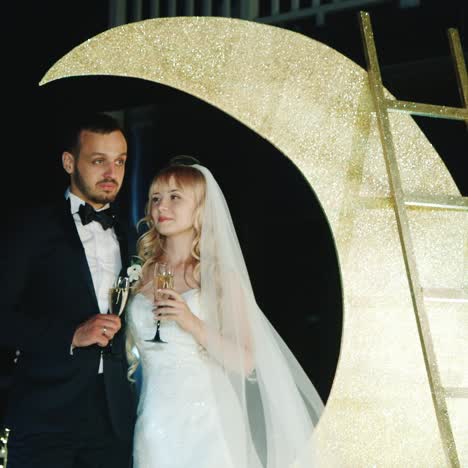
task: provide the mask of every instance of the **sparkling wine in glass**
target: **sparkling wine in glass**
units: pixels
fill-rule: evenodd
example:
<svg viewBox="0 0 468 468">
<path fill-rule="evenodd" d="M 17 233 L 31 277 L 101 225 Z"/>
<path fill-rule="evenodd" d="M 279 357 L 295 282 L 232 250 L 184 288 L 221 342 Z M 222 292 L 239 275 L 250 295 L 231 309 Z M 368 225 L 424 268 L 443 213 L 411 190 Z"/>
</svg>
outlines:
<svg viewBox="0 0 468 468">
<path fill-rule="evenodd" d="M 109 290 L 108 295 L 109 313 L 120 316 L 125 308 L 127 301 L 129 293 L 130 288 L 129 282 L 129 278 L 125 277 L 119 276 L 115 281 L 113 285 Z M 105 352 L 109 352 L 112 347 L 112 340 L 110 340 L 107 346 L 102 350 Z"/>
<path fill-rule="evenodd" d="M 126 277 L 118 277 L 113 286 L 109 290 L 109 307 L 110 313 L 120 316 L 124 309 L 128 298 L 129 292 L 129 279 Z"/>
<path fill-rule="evenodd" d="M 170 266 L 166 263 L 159 263 L 161 262 L 155 264 L 154 274 L 153 281 L 153 289 L 154 299 L 156 300 L 160 298 L 161 294 L 157 292 L 159 288 L 160 289 L 173 289 L 174 285 L 174 279 L 173 272 Z M 160 338 L 160 320 L 157 320 L 156 325 L 156 331 L 155 336 L 151 339 L 146 341 L 150 342 L 167 343 Z"/>
</svg>

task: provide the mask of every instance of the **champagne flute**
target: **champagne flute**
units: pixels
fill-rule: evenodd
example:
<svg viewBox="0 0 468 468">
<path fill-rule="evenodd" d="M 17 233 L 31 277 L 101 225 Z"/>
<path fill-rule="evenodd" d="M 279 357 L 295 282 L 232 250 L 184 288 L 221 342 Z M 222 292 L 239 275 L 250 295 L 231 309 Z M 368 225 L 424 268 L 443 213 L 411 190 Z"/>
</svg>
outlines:
<svg viewBox="0 0 468 468">
<path fill-rule="evenodd" d="M 8 440 L 10 432 L 10 430 L 8 427 L 4 427 L 2 433 L 0 433 L 0 458 L 3 460 L 5 468 L 7 466 L 8 458 Z"/>
<path fill-rule="evenodd" d="M 129 293 L 130 286 L 128 277 L 119 276 L 115 281 L 113 285 L 109 290 L 108 295 L 109 313 L 120 316 L 125 308 L 127 301 Z M 108 345 L 102 350 L 105 352 L 110 352 L 112 347 L 112 340 L 109 341 Z"/>
<path fill-rule="evenodd" d="M 160 289 L 173 289 L 174 285 L 174 278 L 172 268 L 166 263 L 157 262 L 155 265 L 153 280 L 153 289 L 154 299 L 157 300 L 160 295 L 157 291 Z M 156 325 L 156 331 L 155 335 L 152 339 L 144 340 L 148 342 L 167 343 L 161 339 L 160 334 L 160 320 L 157 320 Z"/>
<path fill-rule="evenodd" d="M 114 283 L 114 284 L 109 290 L 109 309 L 110 313 L 120 316 L 124 309 L 128 298 L 129 292 L 129 278 L 119 276 Z"/>
</svg>

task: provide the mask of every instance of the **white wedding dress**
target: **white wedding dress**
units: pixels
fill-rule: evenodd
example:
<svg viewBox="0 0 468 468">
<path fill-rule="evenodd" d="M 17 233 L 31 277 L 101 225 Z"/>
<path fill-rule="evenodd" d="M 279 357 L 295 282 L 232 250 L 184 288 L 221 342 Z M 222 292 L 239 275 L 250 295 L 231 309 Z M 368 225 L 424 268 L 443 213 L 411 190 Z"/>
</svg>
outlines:
<svg viewBox="0 0 468 468">
<path fill-rule="evenodd" d="M 140 293 L 134 296 L 130 304 L 128 324 L 140 356 L 143 378 L 138 408 L 134 439 L 134 468 L 235 468 L 229 454 L 216 408 L 215 397 L 210 384 L 210 374 L 213 370 L 212 366 L 217 366 L 206 354 L 190 334 L 184 331 L 174 322 L 162 322 L 160 332 L 165 344 L 145 342 L 155 335 L 155 325 L 151 301 L 144 295 Z M 192 312 L 200 318 L 199 290 L 193 289 L 182 294 Z"/>
</svg>

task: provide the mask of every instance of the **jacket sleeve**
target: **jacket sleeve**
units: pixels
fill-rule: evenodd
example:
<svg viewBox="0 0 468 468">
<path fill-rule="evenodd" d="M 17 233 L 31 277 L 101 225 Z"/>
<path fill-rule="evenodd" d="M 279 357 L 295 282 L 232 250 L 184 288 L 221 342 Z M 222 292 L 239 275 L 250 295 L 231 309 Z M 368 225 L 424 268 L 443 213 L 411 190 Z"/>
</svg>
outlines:
<svg viewBox="0 0 468 468">
<path fill-rule="evenodd" d="M 0 257 L 0 283 L 2 290 L 0 294 L 0 345 L 8 348 L 24 350 L 30 349 L 40 353 L 53 351 L 70 355 L 69 351 L 74 329 L 66 318 L 66 313 L 63 321 L 41 310 L 40 299 L 30 295 L 41 289 L 41 284 L 47 272 L 38 270 L 44 250 L 46 230 L 38 228 L 41 224 L 36 213 L 31 213 L 13 223 L 16 227 L 3 234 L 3 239 Z"/>
</svg>

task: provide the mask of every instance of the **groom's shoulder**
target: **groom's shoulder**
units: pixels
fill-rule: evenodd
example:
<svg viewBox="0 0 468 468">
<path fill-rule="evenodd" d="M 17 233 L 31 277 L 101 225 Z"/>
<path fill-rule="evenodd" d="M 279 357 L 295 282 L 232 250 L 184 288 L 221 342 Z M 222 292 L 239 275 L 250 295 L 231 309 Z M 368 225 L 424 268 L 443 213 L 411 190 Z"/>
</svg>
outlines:
<svg viewBox="0 0 468 468">
<path fill-rule="evenodd" d="M 37 202 L 32 202 L 26 206 L 21 207 L 21 209 L 12 210 L 9 214 L 8 224 L 10 228 L 8 237 L 21 236 L 25 236 L 30 238 L 33 236 L 37 238 L 47 234 L 48 231 L 53 230 L 61 224 L 59 219 L 63 219 L 63 214 L 66 213 L 67 203 L 65 199 L 61 200 Z"/>
<path fill-rule="evenodd" d="M 18 221 L 25 220 L 30 223 L 51 221 L 56 218 L 64 214 L 67 206 L 67 200 L 63 199 L 60 200 L 33 202 L 24 207 L 20 210 L 17 210 L 13 213 L 14 219 Z"/>
</svg>

